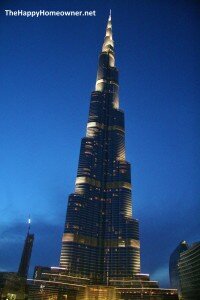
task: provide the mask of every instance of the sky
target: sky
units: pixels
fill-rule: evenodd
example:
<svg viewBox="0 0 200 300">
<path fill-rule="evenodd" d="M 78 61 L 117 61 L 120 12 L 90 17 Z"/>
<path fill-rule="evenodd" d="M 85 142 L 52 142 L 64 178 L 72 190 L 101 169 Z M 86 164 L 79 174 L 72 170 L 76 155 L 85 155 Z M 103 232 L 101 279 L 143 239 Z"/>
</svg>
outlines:
<svg viewBox="0 0 200 300">
<path fill-rule="evenodd" d="M 159 281 L 162 287 L 169 287 L 168 268 L 169 257 L 180 241 L 185 240 L 192 243 L 200 240 L 200 187 L 199 183 L 200 175 L 200 81 L 200 34 L 200 1 L 151 0 L 92 0 L 66 0 L 14 1 L 9 0 L 0 2 L 0 142 L 0 197 L 0 271 L 17 271 L 27 229 L 27 220 L 30 213 L 32 221 L 31 230 L 35 234 L 35 238 L 30 269 L 30 277 L 35 265 L 58 266 L 67 204 L 68 194 L 74 191 L 74 185 L 77 169 L 81 138 L 85 136 L 86 124 L 88 115 L 90 96 L 95 84 L 98 56 L 102 46 L 109 10 L 112 9 L 113 34 L 115 42 L 116 62 L 120 76 L 120 106 L 125 112 L 126 136 L 126 158 L 132 165 L 133 203 L 133 214 L 140 222 L 141 254 L 142 273 L 149 273 L 152 279 Z M 96 10 L 96 16 L 86 17 L 47 17 L 33 18 L 5 16 L 4 9 L 19 10 Z"/>
</svg>

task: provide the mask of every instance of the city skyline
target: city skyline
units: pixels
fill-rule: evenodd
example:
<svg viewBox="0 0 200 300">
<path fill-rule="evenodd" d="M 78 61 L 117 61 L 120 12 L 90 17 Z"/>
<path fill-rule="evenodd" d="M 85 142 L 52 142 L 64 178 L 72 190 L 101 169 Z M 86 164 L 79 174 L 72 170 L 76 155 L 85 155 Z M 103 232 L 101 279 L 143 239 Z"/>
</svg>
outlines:
<svg viewBox="0 0 200 300">
<path fill-rule="evenodd" d="M 62 21 L 56 21 L 57 26 L 52 35 L 48 36 L 46 40 L 42 44 L 41 37 L 50 32 L 46 24 L 46 23 L 51 26 L 51 30 L 53 30 L 54 22 L 49 20 L 41 20 L 39 21 L 44 27 L 41 35 L 36 48 L 37 52 L 36 56 L 31 56 L 37 60 L 39 51 L 39 46 L 43 45 L 42 49 L 49 48 L 46 46 L 51 46 L 52 39 L 56 41 L 52 53 L 49 47 L 50 54 L 49 52 L 47 56 L 39 56 L 41 62 L 36 64 L 39 69 L 38 74 L 36 69 L 32 72 L 26 74 L 33 75 L 33 90 L 33 97 L 30 97 L 27 89 L 25 94 L 22 88 L 18 90 L 12 82 L 9 83 L 11 87 L 15 87 L 18 92 L 17 99 L 21 99 L 21 102 L 9 102 L 11 108 L 15 107 L 15 111 L 11 109 L 17 126 L 15 128 L 11 114 L 7 123 L 10 128 L 9 134 L 10 141 L 15 141 L 14 149 L 10 146 L 11 151 L 15 150 L 18 152 L 10 153 L 13 159 L 19 159 L 14 165 L 16 168 L 15 182 L 10 181 L 11 176 L 6 179 L 8 197 L 4 199 L 6 205 L 6 200 L 11 202 L 21 197 L 25 194 L 27 200 L 31 203 L 27 205 L 22 201 L 20 205 L 12 206 L 11 207 L 14 211 L 15 216 L 17 211 L 21 215 L 19 215 L 18 219 L 12 217 L 12 214 L 7 212 L 6 206 L 3 206 L 3 208 L 9 218 L 4 218 L 5 229 L 9 239 L 9 227 L 5 220 L 14 220 L 13 225 L 15 228 L 15 232 L 17 232 L 16 228 L 18 225 L 18 232 L 23 232 L 21 228 L 23 222 L 20 222 L 23 216 L 24 220 L 27 214 L 31 213 L 33 216 L 33 230 L 36 235 L 36 244 L 38 235 L 40 248 L 45 246 L 40 239 L 42 230 L 44 233 L 48 227 L 52 233 L 52 237 L 49 237 L 52 242 L 55 236 L 59 244 L 62 231 L 62 221 L 64 225 L 64 213 L 62 212 L 66 206 L 66 200 L 64 199 L 73 188 L 77 165 L 79 142 L 82 135 L 85 122 L 87 118 L 87 112 L 89 104 L 89 92 L 93 89 L 92 84 L 94 82 L 95 68 L 97 64 L 96 54 L 98 54 L 99 46 L 99 42 L 103 39 L 104 33 L 102 30 L 102 22 L 106 23 L 107 14 L 108 10 L 101 10 L 97 6 L 97 16 L 92 19 L 87 20 L 83 22 L 81 20 L 74 19 Z M 195 124 L 198 120 L 196 115 L 198 107 L 198 103 L 195 101 L 196 97 L 194 94 L 192 103 L 188 103 L 188 98 L 186 93 L 184 104 L 184 106 L 178 101 L 183 100 L 179 98 L 182 94 L 176 94 L 177 103 L 173 106 L 174 103 L 171 98 L 167 107 L 165 102 L 158 103 L 164 94 L 162 90 L 156 90 L 156 81 L 155 77 L 153 82 L 147 80 L 147 76 L 140 71 L 141 61 L 137 61 L 136 57 L 142 58 L 143 54 L 147 61 L 149 58 L 145 56 L 145 52 L 144 48 L 142 54 L 138 52 L 140 49 L 136 47 L 135 50 L 135 55 L 127 57 L 123 57 L 124 54 L 128 52 L 123 44 L 118 43 L 120 39 L 125 42 L 125 37 L 128 38 L 130 31 L 123 37 L 123 32 L 129 28 L 123 25 L 123 29 L 121 28 L 122 24 L 117 21 L 117 16 L 120 17 L 127 26 L 131 20 L 129 19 L 125 21 L 125 15 L 119 13 L 119 8 L 116 4 L 115 8 L 112 8 L 113 12 L 113 22 L 115 27 L 119 27 L 115 31 L 115 42 L 117 50 L 117 61 L 121 72 L 123 72 L 120 78 L 122 89 L 120 92 L 121 106 L 126 111 L 126 130 L 127 134 L 126 147 L 128 151 L 127 156 L 128 160 L 132 162 L 133 167 L 132 172 L 132 178 L 134 189 L 133 193 L 134 197 L 134 204 L 136 211 L 135 216 L 140 219 L 141 227 L 140 231 L 142 239 L 141 246 L 144 258 L 142 258 L 143 265 L 145 260 L 146 265 L 145 270 L 148 270 L 148 265 L 150 263 L 145 256 L 148 252 L 143 248 L 148 245 L 148 236 L 149 226 L 155 230 L 157 226 L 161 225 L 161 229 L 168 231 L 172 220 L 165 225 L 167 217 L 176 215 L 171 211 L 174 203 L 162 203 L 162 209 L 160 206 L 161 202 L 156 199 L 162 196 L 162 198 L 167 202 L 168 202 L 169 197 L 175 197 L 176 205 L 182 203 L 180 199 L 185 191 L 183 187 L 187 181 L 187 176 L 181 173 L 187 166 L 185 161 L 189 153 L 193 153 L 193 166 L 195 166 L 198 158 L 195 158 L 195 154 L 199 144 L 193 139 L 197 137 L 198 130 Z M 82 22 L 82 26 L 81 33 L 83 30 L 83 23 L 86 27 L 81 40 L 87 39 L 88 43 L 81 45 L 80 39 L 76 39 L 75 41 L 79 47 L 78 52 L 76 46 L 72 55 L 70 51 L 72 39 L 69 39 L 70 43 L 70 47 L 66 46 L 63 40 L 61 44 L 60 38 L 64 36 L 64 31 L 61 31 L 62 33 L 60 37 L 56 38 L 57 30 L 59 28 L 63 25 L 62 22 L 67 22 L 68 26 L 72 21 L 77 30 Z M 32 33 L 34 38 L 27 42 L 28 35 L 20 39 L 22 45 L 25 45 L 26 54 L 24 59 L 23 53 L 18 53 L 18 54 L 22 60 L 22 57 L 25 63 L 27 58 L 28 66 L 34 67 L 34 61 L 28 59 L 30 54 L 34 48 L 34 43 L 31 44 L 31 41 L 35 41 L 38 37 L 38 32 L 34 32 L 34 26 L 29 23 L 28 26 Z M 188 240 L 192 239 L 197 241 L 198 237 L 189 233 L 192 227 L 189 227 L 189 232 L 184 228 L 178 232 L 174 239 L 175 242 L 180 237 Z M 45 254 L 45 248 L 43 253 L 39 259 L 44 264 L 56 264 L 58 259 L 56 260 L 56 253 L 58 254 L 61 249 L 54 249 L 51 257 L 49 257 L 49 262 L 44 262 Z M 173 182 L 176 177 L 178 174 L 178 179 L 175 184 L 179 187 L 177 194 L 174 187 L 174 192 L 167 193 L 165 184 L 165 180 L 167 180 L 168 185 Z M 147 85 L 147 90 L 152 95 L 156 91 L 156 95 L 154 99 L 154 109 L 151 108 L 153 104 L 150 100 L 147 103 L 148 93 L 144 95 L 144 90 L 142 87 L 145 81 Z M 198 209 L 198 203 L 195 197 L 197 190 L 197 183 L 193 182 L 193 186 L 191 194 L 187 192 L 187 196 L 193 197 L 194 208 L 195 208 L 195 202 Z M 179 217 L 177 224 L 182 227 L 181 216 L 188 220 L 184 213 L 189 210 L 190 204 L 188 207 L 186 202 L 185 204 L 185 208 L 182 215 L 180 211 L 175 212 Z M 68 96 L 66 96 L 65 101 L 68 100 L 66 104 L 64 101 L 58 102 L 57 93 L 58 91 L 60 97 L 66 92 L 65 88 L 66 84 L 70 88 Z M 148 209 L 152 208 L 148 203 L 147 196 L 153 186 L 153 193 L 150 193 L 150 198 L 153 204 L 155 212 L 152 216 Z M 81 74 L 77 77 L 76 70 L 79 66 L 84 70 L 88 64 L 90 68 L 87 72 L 87 80 L 84 79 L 84 71 L 80 69 Z M 127 80 L 127 73 L 135 80 L 134 88 L 137 92 L 134 97 L 131 93 L 134 89 L 130 86 L 131 80 Z M 166 167 L 169 162 L 168 170 L 160 168 L 151 161 L 156 159 L 160 162 L 165 162 L 164 166 Z M 157 240 L 155 243 L 160 241 L 165 243 L 163 236 L 163 231 L 158 231 L 157 229 L 155 237 Z M 15 20 L 6 19 L 5 23 L 9 22 L 10 26 L 8 30 L 10 30 L 15 22 L 19 22 L 17 26 L 23 26 L 23 20 L 19 21 Z M 22 71 L 18 69 L 21 65 L 14 60 L 12 61 L 16 63 L 14 71 L 17 76 L 17 69 L 20 75 L 27 72 L 26 67 Z M 99 33 L 103 36 L 94 37 L 90 28 L 91 22 L 95 32 L 98 31 L 95 24 L 99 25 Z M 37 97 L 37 95 L 42 95 L 47 98 L 50 97 L 51 101 L 50 104 L 47 99 L 37 101 L 35 107 L 33 102 Z M 93 38 L 96 42 L 96 53 L 91 53 L 91 62 L 87 59 L 90 48 L 95 49 L 95 44 L 93 47 Z M 71 66 L 72 73 L 72 77 L 65 73 L 65 68 L 62 69 L 63 65 Z M 66 49 L 65 47 L 67 47 L 70 60 L 74 58 L 73 64 L 69 64 L 67 53 L 63 64 L 63 55 Z M 39 198 L 40 207 L 36 208 L 35 201 L 31 201 L 31 195 L 40 197 Z M 169 114 L 171 114 L 172 124 L 168 123 L 170 119 L 166 117 L 163 110 L 165 107 Z M 135 35 L 133 35 L 133 41 L 132 46 L 138 44 L 134 40 L 134 38 L 138 39 L 136 30 L 139 23 L 136 22 Z M 53 51 L 56 51 L 56 59 L 53 66 L 51 64 L 51 60 L 48 59 L 49 57 L 53 58 Z M 32 186 L 27 177 L 28 174 L 33 176 L 35 185 Z M 17 118 L 19 111 L 20 113 L 22 108 L 22 120 L 27 122 L 25 127 L 24 122 L 20 123 L 21 120 Z M 70 118 L 69 114 L 67 114 L 68 118 L 63 115 L 69 110 L 70 107 L 73 113 L 73 117 Z M 29 107 L 22 99 L 28 96 L 31 106 Z M 73 133 L 70 137 L 69 143 L 64 142 L 64 138 L 68 138 L 68 131 Z M 193 64 L 191 60 L 191 69 L 187 66 L 194 78 L 197 73 L 193 73 Z M 84 53 L 85 61 L 82 61 L 82 57 L 79 52 L 82 47 Z M 77 91 L 74 86 L 80 86 L 81 93 L 76 96 Z M 171 81 L 167 76 L 165 79 L 171 88 L 171 84 L 175 78 Z M 72 158 L 70 166 L 67 166 L 67 156 Z M 24 115 L 28 115 L 33 120 L 30 124 Z M 55 75 L 59 83 L 59 90 L 56 88 Z M 8 164 L 5 163 L 5 170 L 13 170 L 12 167 L 8 168 Z M 127 69 L 126 61 L 132 66 L 131 70 Z M 5 88 L 4 92 L 5 96 L 9 96 L 9 91 Z M 23 179 L 28 184 L 27 191 L 23 184 Z M 19 189 L 16 196 L 15 192 L 16 184 L 19 185 Z M 185 133 L 193 133 L 193 136 L 187 140 L 188 136 Z M 182 150 L 180 147 L 184 140 L 184 146 L 188 148 Z M 47 61 L 43 66 L 42 58 L 47 57 Z M 149 65 L 154 66 L 154 70 L 160 65 L 151 63 Z M 169 177 L 170 171 L 175 172 L 174 176 L 171 178 Z M 146 175 L 141 174 L 143 170 L 151 173 L 145 176 Z M 45 81 L 45 69 L 50 71 L 47 76 Z M 32 264 L 38 264 L 38 260 L 35 256 L 35 262 L 33 259 Z M 150 48 L 151 54 L 155 54 L 155 48 Z M 41 70 L 43 70 L 42 75 L 43 73 L 42 82 L 39 76 Z M 183 127 L 185 119 L 189 122 L 186 127 Z M 168 155 L 173 153 L 176 148 L 174 155 L 170 160 Z M 197 228 L 198 223 L 193 220 L 193 226 Z M 178 85 L 184 77 L 174 82 Z M 154 223 L 148 221 L 153 216 L 155 220 Z M 79 107 L 82 102 L 82 111 L 80 115 Z M 39 246 L 35 246 L 35 255 L 38 255 L 37 248 Z M 140 44 L 145 41 L 141 37 L 137 42 L 140 41 Z M 147 65 L 143 62 L 142 66 L 144 71 Z M 139 74 L 139 79 L 135 72 L 134 65 Z M 145 137 L 146 141 L 142 141 L 140 134 Z M 159 256 L 158 258 L 157 273 L 159 272 Z M 49 158 L 53 158 L 55 163 L 49 162 Z M 19 211 L 21 205 L 24 209 L 23 213 Z M 141 189 L 145 187 L 147 189 L 146 194 Z M 55 66 L 57 66 L 56 74 L 53 75 Z M 156 184 L 152 179 L 152 175 L 157 180 Z M 12 77 L 8 69 L 6 75 Z M 26 162 L 28 166 L 22 168 L 22 165 Z M 70 93 L 75 100 L 71 102 Z M 55 172 L 50 176 L 46 174 L 51 173 L 51 170 Z M 45 222 L 41 223 L 40 218 L 44 218 Z M 17 243 L 19 250 L 20 239 L 18 239 Z M 19 51 L 21 46 L 19 42 L 17 46 Z M 22 174 L 17 175 L 18 171 L 22 170 Z M 191 180 L 194 180 L 194 170 L 192 175 Z M 21 150 L 21 144 L 22 142 L 25 146 Z M 139 98 L 141 102 L 139 103 L 137 99 L 140 91 Z M 164 132 L 167 136 L 167 138 L 162 137 Z M 188 142 L 192 142 L 191 149 L 189 146 Z M 192 24 L 190 30 L 194 29 L 194 24 Z M 186 35 L 187 39 L 189 39 L 189 31 Z M 160 85 L 164 84 L 164 81 L 160 80 Z M 168 245 L 175 246 L 169 243 L 164 244 L 164 246 Z M 6 56 L 12 53 L 2 53 Z M 31 78 L 30 76 L 26 81 L 28 85 L 28 82 Z M 24 151 L 25 157 L 22 154 L 20 150 Z M 130 110 L 130 103 L 134 104 Z M 38 192 L 34 193 L 35 186 Z M 144 120 L 148 117 L 150 122 Z M 46 214 L 46 209 L 48 206 L 48 214 Z M 52 220 L 55 225 L 51 227 Z M 59 74 L 60 67 L 63 71 Z M 12 133 L 17 136 L 12 138 Z M 98 15 L 98 9 L 102 13 Z M 46 111 L 46 105 L 50 105 Z M 178 115 L 180 119 L 177 121 L 176 119 Z M 149 151 L 144 150 L 148 146 Z M 72 174 L 70 174 L 69 170 L 73 170 Z M 39 196 L 39 194 L 40 190 L 43 194 Z M 160 279 L 158 275 L 152 275 L 158 278 Z M 134 124 L 136 124 L 136 133 L 135 131 Z M 22 27 L 20 28 L 18 32 L 22 31 Z M 64 47 L 61 49 L 59 43 Z M 39 89 L 37 87 L 38 83 L 40 83 Z M 66 75 L 63 78 L 60 74 Z M 159 138 L 160 143 L 155 139 Z M 5 147 L 5 149 L 4 156 L 7 152 Z M 66 158 L 63 156 L 66 151 Z M 36 177 L 39 171 L 40 176 Z M 166 77 L 167 73 L 163 72 L 163 73 Z M 67 183 L 67 189 L 66 187 L 66 181 L 71 183 Z M 193 211 L 193 216 L 195 216 L 195 211 Z M 142 235 L 146 229 L 146 234 Z M 16 240 L 16 235 L 12 237 Z M 168 261 L 166 261 L 166 266 L 168 266 Z M 190 89 L 194 88 L 191 84 Z M 72 127 L 76 128 L 73 132 Z M 24 142 L 28 141 L 27 146 Z M 23 243 L 23 239 L 22 237 L 21 246 Z M 119 28 L 119 37 L 117 31 Z M 51 81 L 53 86 L 49 85 Z M 52 201 L 53 196 L 56 199 Z M 188 235 L 185 237 L 182 235 L 184 234 Z M 160 253 L 163 250 L 161 246 Z M 165 261 L 167 256 L 165 252 Z M 145 268 L 142 264 L 142 270 Z M 161 272 L 160 277 L 162 277 L 162 269 Z M 46 68 L 51 65 L 50 69 Z M 30 156 L 31 155 L 32 161 L 30 161 Z M 58 180 L 54 183 L 55 178 Z M 5 195 L 6 189 L 3 190 Z M 138 8 L 138 4 L 136 3 L 136 7 Z M 198 21 L 194 19 L 194 23 Z M 24 32 L 28 34 L 28 30 Z M 153 31 L 154 35 L 157 31 Z M 27 87 L 31 88 L 31 84 Z M 35 92 L 39 90 L 39 94 Z M 14 94 L 10 92 L 10 96 Z M 8 109 L 6 113 L 10 113 Z M 46 120 L 43 116 L 47 116 Z M 38 131 L 42 129 L 42 133 Z M 63 149 L 60 154 L 61 147 Z M 169 238 L 169 234 L 165 236 Z M 161 69 L 159 74 L 162 74 Z M 48 146 L 50 146 L 48 151 L 47 152 Z M 43 165 L 40 164 L 43 160 Z M 177 162 L 177 165 L 172 165 Z M 190 17 L 192 16 L 192 9 Z M 79 25 L 75 24 L 77 21 Z M 43 198 L 44 202 L 40 200 Z M 160 219 L 162 215 L 163 220 Z M 34 248 L 33 250 L 33 257 L 34 255 Z M 150 255 L 146 257 L 149 259 Z M 135 84 L 138 83 L 139 87 Z M 78 97 L 77 103 L 75 102 Z M 17 132 L 13 131 L 14 128 Z M 148 140 L 151 136 L 152 139 Z M 67 149 L 71 146 L 70 150 Z M 184 162 L 183 166 L 180 165 Z M 5 34 L 5 28 L 3 32 Z M 182 62 L 181 58 L 179 62 Z M 125 72 L 123 70 L 125 66 Z M 171 74 L 169 68 L 169 74 Z M 184 87 L 182 87 L 185 93 Z M 49 93 L 53 93 L 53 96 Z M 119 54 L 121 50 L 121 55 Z M 37 110 L 39 108 L 42 110 Z M 56 108 L 56 113 L 54 114 Z M 192 115 L 192 120 L 190 119 Z M 51 121 L 46 123 L 46 121 Z"/>
</svg>

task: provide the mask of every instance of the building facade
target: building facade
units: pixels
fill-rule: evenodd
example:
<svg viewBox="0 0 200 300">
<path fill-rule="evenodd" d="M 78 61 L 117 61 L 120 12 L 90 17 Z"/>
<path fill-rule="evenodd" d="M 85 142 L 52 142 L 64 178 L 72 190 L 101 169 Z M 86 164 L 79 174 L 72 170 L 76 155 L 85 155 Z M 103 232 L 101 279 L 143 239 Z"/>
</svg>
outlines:
<svg viewBox="0 0 200 300">
<path fill-rule="evenodd" d="M 90 277 L 96 283 L 105 283 L 114 278 L 128 278 L 140 272 L 140 247 L 138 221 L 132 217 L 131 176 L 131 167 L 125 156 L 125 142 L 124 113 L 119 107 L 119 94 L 118 71 L 115 64 L 114 44 L 112 34 L 111 15 L 107 23 L 106 34 L 101 52 L 99 57 L 99 61 L 95 91 L 92 92 L 88 119 L 86 137 L 82 138 L 75 188 L 75 192 L 69 196 L 65 228 L 62 243 L 62 249 L 60 261 L 60 266 L 68 269 L 71 274 Z"/>
<path fill-rule="evenodd" d="M 129 300 L 133 299 L 158 300 L 177 300 L 177 291 L 172 289 L 160 289 L 157 281 L 151 281 L 148 274 L 141 274 L 140 265 L 140 251 L 139 228 L 138 220 L 133 218 L 132 203 L 131 167 L 125 156 L 125 140 L 124 113 L 119 107 L 119 93 L 118 72 L 115 62 L 114 44 L 112 33 L 111 14 L 108 20 L 104 42 L 99 58 L 98 68 L 95 89 L 92 93 L 91 98 L 87 125 L 86 136 L 82 139 L 75 187 L 75 191 L 69 195 L 65 226 L 62 241 L 62 247 L 59 267 L 37 267 L 33 279 L 28 280 L 29 288 L 29 299 L 40 299 L 47 300 L 51 299 L 84 300 Z"/>
<path fill-rule="evenodd" d="M 186 244 L 186 241 L 182 241 L 173 252 L 170 257 L 169 266 L 169 273 L 171 289 L 172 288 L 178 289 L 179 293 L 180 291 L 180 282 L 178 266 L 180 258 L 181 253 L 189 249 L 187 242 Z"/>
<path fill-rule="evenodd" d="M 27 287 L 26 280 L 25 278 L 21 277 L 15 272 L 0 272 L 0 299 L 3 300 L 24 300 L 28 299 L 28 291 Z"/>
<path fill-rule="evenodd" d="M 180 282 L 181 298 L 184 300 L 196 300 L 200 299 L 200 242 L 197 242 L 190 246 L 189 249 L 181 253 L 179 262 L 178 267 Z"/>
</svg>

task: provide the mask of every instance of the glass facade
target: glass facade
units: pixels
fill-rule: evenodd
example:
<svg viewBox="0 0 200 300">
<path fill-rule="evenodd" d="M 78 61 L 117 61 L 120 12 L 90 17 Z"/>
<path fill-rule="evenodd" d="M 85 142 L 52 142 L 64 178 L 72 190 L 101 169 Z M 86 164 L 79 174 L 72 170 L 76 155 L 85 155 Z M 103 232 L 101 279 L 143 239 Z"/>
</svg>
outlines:
<svg viewBox="0 0 200 300">
<path fill-rule="evenodd" d="M 77 174 L 75 187 L 75 191 L 69 196 L 65 227 L 62 242 L 62 248 L 60 262 L 60 266 L 66 268 L 71 275 L 78 276 L 89 277 L 96 284 L 107 284 L 111 280 L 119 278 L 129 278 L 140 272 L 140 251 L 139 230 L 138 221 L 132 217 L 132 205 L 131 168 L 130 163 L 126 161 L 125 154 L 125 140 L 124 113 L 119 107 L 119 92 L 118 71 L 115 65 L 114 43 L 112 36 L 112 32 L 111 15 L 107 23 L 106 34 L 99 59 L 95 91 L 92 92 L 90 104 L 86 135 L 82 140 Z"/>
<path fill-rule="evenodd" d="M 189 249 L 181 253 L 179 262 L 178 266 L 179 276 L 180 278 L 181 296 L 183 300 L 199 300 L 200 298 L 200 242 L 197 242 L 190 246 Z"/>
<path fill-rule="evenodd" d="M 169 266 L 169 270 L 170 282 L 171 288 L 174 288 L 179 290 L 180 292 L 180 282 L 178 268 L 179 261 L 181 253 L 187 250 L 188 248 L 188 246 L 186 242 L 184 241 L 182 241 L 173 252 L 170 257 Z"/>
</svg>

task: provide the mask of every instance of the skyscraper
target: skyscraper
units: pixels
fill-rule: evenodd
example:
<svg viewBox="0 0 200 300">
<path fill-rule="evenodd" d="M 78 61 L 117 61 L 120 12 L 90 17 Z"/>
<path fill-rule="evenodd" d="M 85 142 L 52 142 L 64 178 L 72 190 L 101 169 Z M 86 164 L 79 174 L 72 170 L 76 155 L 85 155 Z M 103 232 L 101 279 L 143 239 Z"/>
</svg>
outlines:
<svg viewBox="0 0 200 300">
<path fill-rule="evenodd" d="M 26 238 L 24 243 L 24 247 L 23 250 L 19 267 L 18 271 L 18 275 L 21 277 L 27 278 L 29 267 L 31 256 L 34 239 L 34 234 L 30 234 L 30 219 L 29 217 L 28 224 L 28 230 Z"/>
<path fill-rule="evenodd" d="M 130 164 L 126 161 L 125 152 L 124 112 L 119 107 L 119 94 L 118 71 L 115 64 L 114 44 L 112 33 L 111 14 L 108 20 L 102 50 L 99 59 L 95 91 L 92 92 L 86 134 L 82 140 L 77 174 L 74 192 L 69 195 L 67 212 L 64 232 L 62 240 L 62 247 L 60 261 L 60 267 L 50 267 L 36 266 L 33 280 L 28 280 L 29 286 L 29 299 L 41 299 L 45 300 L 54 299 L 86 300 L 116 300 L 120 299 L 129 300 L 135 299 L 158 300 L 177 300 L 177 291 L 170 289 L 160 289 L 157 281 L 151 281 L 148 274 L 140 274 L 140 246 L 138 221 L 132 215 L 131 172 Z"/>
<path fill-rule="evenodd" d="M 31 256 L 34 239 L 34 234 L 30 234 L 30 219 L 29 217 L 28 224 L 28 230 L 24 244 L 24 245 L 20 262 L 18 272 L 0 272 L 0 299 L 15 300 L 19 300 L 27 299 L 28 290 L 27 287 L 27 279 L 29 267 Z"/>
<path fill-rule="evenodd" d="M 86 137 L 82 138 L 75 188 L 75 192 L 69 196 L 66 220 L 62 244 L 62 249 L 60 261 L 60 266 L 68 269 L 70 274 L 76 275 L 86 276 L 92 279 L 97 283 L 107 283 L 114 278 L 128 278 L 140 272 L 140 247 L 138 221 L 132 217 L 131 176 L 131 167 L 125 156 L 125 143 L 124 112 L 119 107 L 119 93 L 118 72 L 115 62 L 114 44 L 112 32 L 111 14 L 108 20 L 103 46 L 100 54 L 97 75 L 95 90 L 92 92 L 87 126 Z"/>
</svg>

